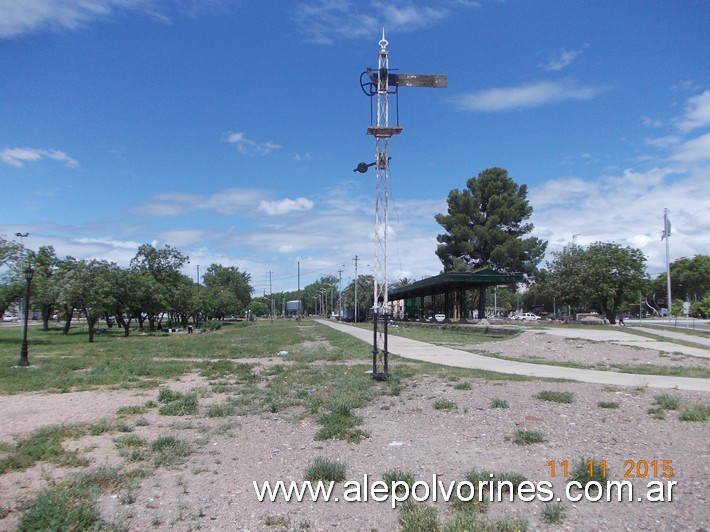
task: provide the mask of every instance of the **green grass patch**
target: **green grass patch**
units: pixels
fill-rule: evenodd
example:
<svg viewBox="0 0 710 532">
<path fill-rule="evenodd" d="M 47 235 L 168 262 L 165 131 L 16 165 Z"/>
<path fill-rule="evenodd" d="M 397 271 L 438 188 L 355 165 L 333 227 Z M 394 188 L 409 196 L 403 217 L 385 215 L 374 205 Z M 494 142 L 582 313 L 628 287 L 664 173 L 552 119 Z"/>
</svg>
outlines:
<svg viewBox="0 0 710 532">
<path fill-rule="evenodd" d="M 353 413 L 353 406 L 347 403 L 338 403 L 332 407 L 331 411 L 321 416 L 318 421 L 322 428 L 315 434 L 315 440 L 339 439 L 354 443 L 358 443 L 368 436 L 366 432 L 358 428 L 363 422 L 362 418 Z"/>
<path fill-rule="evenodd" d="M 228 417 L 235 414 L 237 409 L 237 405 L 232 401 L 228 402 L 209 406 L 205 412 L 206 417 L 210 418 L 223 417 Z"/>
<path fill-rule="evenodd" d="M 387 484 L 388 490 L 391 492 L 392 487 L 395 486 L 395 493 L 401 496 L 407 489 L 405 485 L 409 487 L 409 493 L 411 493 L 411 488 L 415 481 L 414 475 L 400 470 L 392 470 L 384 473 L 383 476 L 383 481 Z"/>
<path fill-rule="evenodd" d="M 399 524 L 401 532 L 436 532 L 442 530 L 440 525 L 436 509 L 426 505 L 407 502 L 400 507 Z"/>
<path fill-rule="evenodd" d="M 175 467 L 183 463 L 185 458 L 190 455 L 192 451 L 189 443 L 173 436 L 165 436 L 158 438 L 150 444 L 150 450 L 153 460 L 156 465 L 170 468 Z"/>
<path fill-rule="evenodd" d="M 618 402 L 614 401 L 600 401 L 596 404 L 599 408 L 608 409 L 617 409 L 621 406 Z"/>
<path fill-rule="evenodd" d="M 346 479 L 346 468 L 345 464 L 324 458 L 316 458 L 307 469 L 305 473 L 304 479 L 308 481 L 315 482 L 319 481 L 326 482 L 340 482 Z"/>
<path fill-rule="evenodd" d="M 145 477 L 145 472 L 138 470 L 124 472 L 118 468 L 101 467 L 95 470 L 77 474 L 60 483 L 43 490 L 31 501 L 18 523 L 18 530 L 25 531 L 72 530 L 91 530 L 120 528 L 103 521 L 96 506 L 96 499 L 104 492 L 118 493 L 121 499 L 131 498 L 130 493 L 137 488 L 141 479 Z"/>
<path fill-rule="evenodd" d="M 195 393 L 185 395 L 169 390 L 165 388 L 161 388 L 158 400 L 165 404 L 159 408 L 159 414 L 167 416 L 178 416 L 193 415 L 197 413 L 198 409 L 198 401 Z"/>
<path fill-rule="evenodd" d="M 433 409 L 438 410 L 450 411 L 457 410 L 458 408 L 457 404 L 453 401 L 445 399 L 438 399 L 433 404 Z"/>
<path fill-rule="evenodd" d="M 25 437 L 19 439 L 14 447 L 8 451 L 8 455 L 0 460 L 0 473 L 27 469 L 39 462 L 48 462 L 60 466 L 68 467 L 87 466 L 90 462 L 85 458 L 80 457 L 78 451 L 68 451 L 63 447 L 62 442 L 67 439 L 75 439 L 88 434 L 88 425 L 60 425 L 37 429 Z"/>
<path fill-rule="evenodd" d="M 145 414 L 149 409 L 149 407 L 145 405 L 134 405 L 132 406 L 122 407 L 117 410 L 116 415 L 121 416 L 128 416 L 132 415 Z"/>
<path fill-rule="evenodd" d="M 540 392 L 535 396 L 537 399 L 552 402 L 567 404 L 574 402 L 574 394 L 570 392 L 565 392 L 546 390 Z"/>
<path fill-rule="evenodd" d="M 590 482 L 596 482 L 600 483 L 602 490 L 606 482 L 610 475 L 610 471 L 607 469 L 606 464 L 603 460 L 599 460 L 592 458 L 581 458 L 576 462 L 571 471 L 571 475 L 570 479 L 579 482 L 584 489 Z M 599 488 L 593 484 L 592 488 L 598 488 L 593 490 L 590 487 L 590 494 L 595 495 Z"/>
<path fill-rule="evenodd" d="M 517 429 L 513 436 L 513 442 L 519 445 L 527 445 L 531 444 L 544 442 L 546 439 L 544 433 L 540 432 L 541 431 L 529 430 Z"/>
<path fill-rule="evenodd" d="M 679 416 L 680 421 L 703 422 L 707 421 L 710 416 L 710 406 L 702 404 L 692 404 L 683 408 Z"/>
<path fill-rule="evenodd" d="M 544 522 L 548 524 L 561 524 L 565 516 L 566 511 L 564 506 L 559 503 L 551 503 L 545 505 L 543 509 L 542 516 Z"/>
<path fill-rule="evenodd" d="M 655 396 L 655 403 L 661 408 L 668 410 L 679 410 L 683 401 L 680 397 L 667 394 L 662 394 Z"/>
<path fill-rule="evenodd" d="M 498 408 L 505 409 L 509 408 L 509 405 L 507 401 L 503 399 L 497 398 L 493 398 L 490 402 L 490 408 Z"/>
</svg>

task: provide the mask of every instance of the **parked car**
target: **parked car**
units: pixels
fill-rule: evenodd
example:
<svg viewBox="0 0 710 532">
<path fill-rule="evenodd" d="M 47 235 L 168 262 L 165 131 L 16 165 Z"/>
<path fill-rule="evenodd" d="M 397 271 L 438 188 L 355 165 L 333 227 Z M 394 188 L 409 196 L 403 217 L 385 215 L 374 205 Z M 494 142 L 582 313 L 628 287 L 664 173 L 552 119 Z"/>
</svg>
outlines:
<svg viewBox="0 0 710 532">
<path fill-rule="evenodd" d="M 445 321 L 446 317 L 446 315 L 444 314 L 436 314 L 434 317 L 434 318 L 437 322 L 441 322 Z"/>
<path fill-rule="evenodd" d="M 4 315 L 2 319 L 3 322 L 10 322 L 12 323 L 17 322 L 21 319 L 19 317 L 10 315 Z"/>
<path fill-rule="evenodd" d="M 514 316 L 514 319 L 526 321 L 536 321 L 541 319 L 541 317 L 536 315 L 536 314 L 529 312 L 527 312 Z"/>
</svg>

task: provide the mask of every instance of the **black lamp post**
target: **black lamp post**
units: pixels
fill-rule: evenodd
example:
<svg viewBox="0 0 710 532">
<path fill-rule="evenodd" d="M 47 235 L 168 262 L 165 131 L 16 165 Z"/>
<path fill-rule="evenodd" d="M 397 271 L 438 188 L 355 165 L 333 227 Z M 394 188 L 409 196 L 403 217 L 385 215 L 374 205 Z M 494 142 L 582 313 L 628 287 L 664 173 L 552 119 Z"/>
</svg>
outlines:
<svg viewBox="0 0 710 532">
<path fill-rule="evenodd" d="M 17 365 L 21 367 L 26 367 L 30 365 L 28 358 L 28 343 L 27 339 L 28 327 L 29 313 L 30 295 L 31 281 L 33 277 L 34 271 L 29 265 L 24 271 L 26 280 L 27 281 L 24 314 L 24 326 L 20 360 Z"/>
</svg>

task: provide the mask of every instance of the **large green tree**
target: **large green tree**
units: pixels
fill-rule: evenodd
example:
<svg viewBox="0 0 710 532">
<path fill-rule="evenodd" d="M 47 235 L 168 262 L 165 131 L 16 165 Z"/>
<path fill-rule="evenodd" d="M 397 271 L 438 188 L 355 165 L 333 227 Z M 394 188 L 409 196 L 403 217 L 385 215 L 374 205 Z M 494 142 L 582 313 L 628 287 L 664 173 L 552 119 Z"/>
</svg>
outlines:
<svg viewBox="0 0 710 532">
<path fill-rule="evenodd" d="M 207 269 L 203 277 L 204 288 L 199 292 L 200 308 L 211 318 L 222 319 L 227 316 L 244 312 L 248 308 L 254 288 L 250 285 L 251 278 L 250 274 L 241 271 L 236 267 L 227 267 L 212 263 Z"/>
<path fill-rule="evenodd" d="M 569 245 L 559 252 L 554 252 L 552 262 L 548 263 L 549 281 L 561 301 L 574 307 L 591 306 L 614 323 L 619 310 L 625 311 L 632 302 L 637 302 L 639 293 L 643 293 L 647 285 L 645 270 L 646 258 L 640 250 L 630 247 L 623 247 L 617 244 L 596 242 L 586 248 L 576 245 Z"/>
<path fill-rule="evenodd" d="M 57 293 L 57 288 L 55 276 L 60 261 L 58 259 L 52 246 L 44 246 L 39 248 L 38 252 L 32 257 L 32 261 L 34 272 L 32 283 L 32 299 L 33 307 L 40 310 L 43 324 L 43 330 L 49 330 L 49 321 L 56 307 Z"/>
<path fill-rule="evenodd" d="M 691 258 L 684 257 L 676 260 L 670 264 L 671 278 L 672 297 L 692 301 L 698 301 L 710 294 L 710 256 L 704 255 L 697 255 Z"/>
<path fill-rule="evenodd" d="M 67 312 L 67 324 L 70 323 L 72 313 L 75 308 L 80 310 L 86 318 L 89 336 L 88 341 L 93 342 L 98 322 L 102 316 L 115 307 L 114 291 L 112 270 L 116 268 L 115 264 L 102 260 L 76 260 L 69 258 L 61 263 L 57 273 L 58 285 L 58 298 L 59 306 Z"/>
<path fill-rule="evenodd" d="M 164 312 L 170 312 L 170 301 L 174 296 L 173 292 L 181 285 L 181 269 L 188 261 L 189 257 L 178 250 L 168 245 L 159 250 L 150 244 L 143 244 L 139 248 L 135 256 L 131 261 L 130 267 L 145 277 L 145 283 L 148 289 L 143 295 L 144 300 L 142 304 L 143 311 L 147 315 L 150 331 L 160 328 Z"/>
<path fill-rule="evenodd" d="M 547 243 L 535 237 L 524 237 L 533 230 L 533 224 L 527 221 L 533 213 L 527 199 L 527 185 L 517 185 L 503 168 L 490 168 L 467 181 L 465 190 L 453 189 L 448 196 L 448 214 L 439 214 L 434 217 L 446 232 L 437 236 L 439 244 L 436 252 L 446 271 L 465 269 L 474 270 L 488 266 L 498 271 L 523 273 L 528 277 L 532 277 L 545 252 Z"/>
</svg>

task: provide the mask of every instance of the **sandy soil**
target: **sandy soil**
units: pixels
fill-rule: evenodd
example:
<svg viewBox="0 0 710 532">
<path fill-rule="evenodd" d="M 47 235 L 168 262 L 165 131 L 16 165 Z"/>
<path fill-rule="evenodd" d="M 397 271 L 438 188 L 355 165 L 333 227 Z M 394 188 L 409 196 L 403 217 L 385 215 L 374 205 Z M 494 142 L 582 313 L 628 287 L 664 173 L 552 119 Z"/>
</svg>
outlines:
<svg viewBox="0 0 710 532">
<path fill-rule="evenodd" d="M 492 382 L 470 379 L 468 390 L 461 382 L 424 374 L 408 380 L 400 396 L 385 398 L 358 411 L 370 436 L 357 445 L 341 441 L 314 441 L 318 426 L 313 419 L 300 420 L 294 411 L 211 419 L 201 415 L 175 418 L 158 415 L 157 409 L 126 419 L 134 434 L 152 441 L 159 436 L 172 435 L 191 441 L 194 451 L 179 469 L 156 468 L 131 495 L 107 492 L 97 500 L 105 520 L 128 530 L 396 530 L 400 513 L 387 502 L 344 502 L 345 486 L 339 482 L 334 491 L 340 502 L 258 502 L 252 482 L 302 480 L 309 465 L 319 456 L 344 463 L 347 481 L 380 480 L 385 472 L 399 470 L 413 474 L 416 480 L 432 484 L 433 474 L 442 482 L 461 481 L 470 470 L 523 474 L 531 482 L 550 481 L 566 512 L 561 525 L 546 525 L 542 518 L 545 501 L 493 503 L 483 519 L 516 516 L 526 518 L 530 529 L 601 530 L 707 530 L 710 525 L 708 498 L 710 491 L 710 431 L 707 423 L 680 421 L 676 412 L 669 412 L 664 420 L 648 415 L 657 394 L 670 393 L 690 402 L 710 403 L 709 394 L 556 382 Z M 0 396 L 0 441 L 7 443 L 41 426 L 114 419 L 118 408 L 157 399 L 157 391 L 130 390 Z M 705 367 L 706 362 L 690 357 L 671 357 L 645 349 L 564 339 L 531 332 L 513 340 L 470 347 L 511 356 L 574 361 L 586 364 L 668 364 Z M 565 500 L 561 463 L 566 460 L 572 468 L 582 457 L 606 461 L 611 479 L 623 480 L 631 463 L 671 460 L 675 475 L 670 480 L 652 476 L 632 479 L 635 500 L 628 502 L 572 502 Z M 42 488 L 78 470 L 41 464 L 27 471 L 0 475 L 1 530 L 14 530 L 25 503 Z M 141 466 L 119 457 L 113 441 L 122 434 L 114 432 L 67 442 L 66 447 L 79 450 L 91 460 L 91 468 L 106 464 L 129 468 Z M 209 393 L 209 384 L 195 374 L 167 385 L 178 391 L 200 390 L 200 407 L 225 401 L 226 396 Z M 649 481 L 675 481 L 672 502 L 639 501 Z M 534 397 L 542 389 L 573 392 L 573 404 L 548 403 Z M 546 437 L 543 443 L 520 446 L 511 440 L 516 429 L 541 431 Z M 433 504 L 443 522 L 452 517 L 451 507 L 440 500 Z M 443 398 L 456 404 L 454 410 L 437 410 L 432 405 Z M 490 408 L 492 399 L 505 399 L 509 408 Z M 618 402 L 619 409 L 599 408 L 599 401 Z M 288 358 L 262 360 L 264 364 L 288 363 Z M 550 460 L 556 462 L 556 476 L 552 478 Z"/>
</svg>

